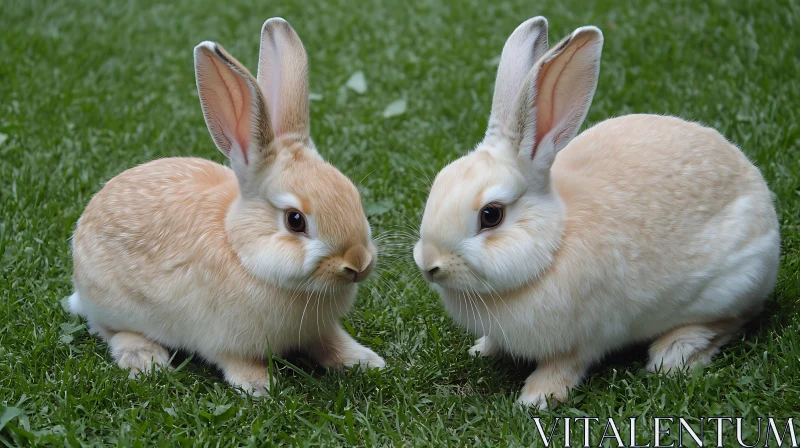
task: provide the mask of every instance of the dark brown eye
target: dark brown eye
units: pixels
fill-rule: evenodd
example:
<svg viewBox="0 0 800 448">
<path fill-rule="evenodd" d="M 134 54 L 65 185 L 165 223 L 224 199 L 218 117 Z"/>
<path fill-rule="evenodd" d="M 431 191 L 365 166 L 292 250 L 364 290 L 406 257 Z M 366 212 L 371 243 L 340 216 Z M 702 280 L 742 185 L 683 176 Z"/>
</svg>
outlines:
<svg viewBox="0 0 800 448">
<path fill-rule="evenodd" d="M 480 212 L 480 228 L 481 230 L 494 228 L 498 226 L 503 222 L 505 213 L 504 205 L 492 203 L 485 206 Z"/>
<path fill-rule="evenodd" d="M 290 210 L 285 213 L 285 222 L 286 226 L 290 231 L 298 233 L 307 233 L 307 227 L 306 220 L 303 214 L 297 210 Z"/>
</svg>

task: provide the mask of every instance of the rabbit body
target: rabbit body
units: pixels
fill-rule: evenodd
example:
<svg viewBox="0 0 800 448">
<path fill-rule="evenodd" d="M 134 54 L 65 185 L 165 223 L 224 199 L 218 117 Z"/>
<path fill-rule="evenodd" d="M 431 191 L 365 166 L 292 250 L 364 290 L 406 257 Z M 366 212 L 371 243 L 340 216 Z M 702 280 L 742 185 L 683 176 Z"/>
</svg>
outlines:
<svg viewBox="0 0 800 448">
<path fill-rule="evenodd" d="M 501 300 L 488 300 L 494 293 L 483 294 L 473 307 L 459 306 L 464 296 L 448 288 L 438 288 L 448 310 L 459 323 L 480 335 L 489 335 L 489 344 L 523 358 L 538 360 L 577 350 L 582 358 L 595 361 L 611 350 L 636 342 L 649 340 L 672 329 L 689 324 L 748 318 L 758 310 L 775 285 L 779 255 L 779 227 L 769 190 L 760 173 L 737 148 L 729 143 L 715 130 L 668 116 L 630 115 L 604 121 L 578 136 L 556 156 L 551 172 L 554 188 L 564 203 L 566 214 L 561 242 L 550 265 L 540 277 L 518 289 L 498 294 Z"/>
<path fill-rule="evenodd" d="M 500 61 L 487 134 L 475 150 L 445 167 L 435 178 L 425 209 L 413 258 L 442 299 L 446 310 L 456 321 L 480 337 L 470 354 L 485 356 L 503 351 L 538 363 L 523 388 L 519 403 L 542 408 L 567 399 L 569 389 L 578 384 L 588 368 L 611 350 L 651 339 L 649 370 L 677 372 L 689 366 L 710 363 L 712 357 L 760 308 L 776 284 L 780 247 L 779 227 L 770 191 L 759 171 L 742 152 L 714 130 L 670 116 L 630 115 L 604 121 L 575 137 L 596 91 L 603 37 L 596 27 L 580 27 L 548 51 L 546 19 L 538 16 L 521 24 L 507 40 Z"/>
<path fill-rule="evenodd" d="M 70 299 L 70 311 L 86 317 L 91 329 L 109 342 L 112 356 L 133 375 L 170 363 L 166 347 L 196 352 L 222 369 L 226 381 L 251 393 L 265 395 L 272 379 L 265 362 L 269 353 L 283 354 L 292 349 L 304 350 L 325 367 L 383 367 L 384 359 L 355 341 L 342 327 L 338 320 L 353 306 L 357 285 L 370 274 L 377 256 L 357 188 L 342 173 L 322 159 L 310 137 L 307 56 L 296 32 L 281 18 L 268 19 L 262 30 L 258 80 L 217 43 L 205 42 L 195 47 L 195 68 L 201 105 L 213 141 L 230 160 L 231 168 L 198 158 L 169 158 L 152 161 L 126 171 L 112 179 L 91 200 L 78 223 L 73 240 L 75 294 Z"/>
</svg>

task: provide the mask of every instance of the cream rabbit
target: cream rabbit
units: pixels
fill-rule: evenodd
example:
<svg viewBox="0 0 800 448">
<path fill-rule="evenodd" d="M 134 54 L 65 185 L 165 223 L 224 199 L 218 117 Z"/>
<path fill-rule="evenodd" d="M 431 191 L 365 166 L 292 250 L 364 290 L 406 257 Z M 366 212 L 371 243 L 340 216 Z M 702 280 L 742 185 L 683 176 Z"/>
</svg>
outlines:
<svg viewBox="0 0 800 448">
<path fill-rule="evenodd" d="M 607 120 L 574 137 L 586 116 L 597 84 L 603 36 L 596 27 L 581 27 L 547 52 L 547 21 L 539 16 L 520 25 L 506 43 L 499 66 L 487 135 L 475 150 L 447 166 L 437 175 L 426 204 L 418 243 L 414 249 L 415 261 L 440 296 L 449 315 L 481 338 L 469 353 L 484 356 L 502 351 L 539 363 L 523 387 L 519 403 L 541 408 L 566 399 L 570 388 L 578 384 L 589 366 L 610 351 L 638 341 L 652 341 L 648 369 L 668 371 L 710 362 L 712 356 L 735 335 L 741 324 L 756 313 L 775 286 L 780 252 L 779 227 L 770 192 L 760 172 L 741 151 L 714 130 L 668 116 L 632 115 Z"/>
<path fill-rule="evenodd" d="M 71 311 L 86 317 L 91 329 L 107 340 L 116 363 L 135 374 L 169 362 L 167 347 L 184 349 L 198 354 L 220 367 L 229 383 L 261 396 L 271 385 L 265 359 L 269 352 L 280 354 L 292 349 L 304 349 L 325 367 L 353 366 L 384 367 L 384 359 L 355 341 L 341 326 L 338 319 L 352 306 L 358 283 L 366 278 L 376 262 L 376 253 L 357 189 L 350 180 L 320 157 L 310 137 L 307 57 L 299 37 L 284 19 L 272 18 L 263 25 L 257 80 L 216 42 L 202 42 L 194 51 L 198 91 L 204 116 L 215 144 L 229 158 L 232 169 L 204 159 L 170 158 L 156 160 L 128 170 L 112 179 L 93 197 L 79 221 L 73 240 L 74 278 L 75 293 L 69 299 Z"/>
</svg>

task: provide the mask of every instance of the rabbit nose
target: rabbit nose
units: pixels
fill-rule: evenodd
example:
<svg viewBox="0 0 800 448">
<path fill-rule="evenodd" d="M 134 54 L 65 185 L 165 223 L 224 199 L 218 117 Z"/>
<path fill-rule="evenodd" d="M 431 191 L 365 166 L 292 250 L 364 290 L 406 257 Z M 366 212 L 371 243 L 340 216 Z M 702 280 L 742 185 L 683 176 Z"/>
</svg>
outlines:
<svg viewBox="0 0 800 448">
<path fill-rule="evenodd" d="M 352 279 L 353 283 L 358 283 L 367 278 L 372 269 L 373 263 L 373 257 L 366 247 L 360 245 L 351 248 L 344 255 L 344 262 L 342 266 L 342 271 L 345 277 Z"/>
<path fill-rule="evenodd" d="M 352 278 L 354 283 L 359 283 L 365 279 L 370 273 L 365 269 L 361 271 L 357 271 L 351 267 L 345 266 L 344 269 L 346 277 Z"/>
<path fill-rule="evenodd" d="M 437 276 L 441 276 L 442 272 L 443 272 L 440 265 L 435 265 L 434 266 L 424 271 L 425 276 L 427 280 L 432 282 L 436 280 Z"/>
</svg>

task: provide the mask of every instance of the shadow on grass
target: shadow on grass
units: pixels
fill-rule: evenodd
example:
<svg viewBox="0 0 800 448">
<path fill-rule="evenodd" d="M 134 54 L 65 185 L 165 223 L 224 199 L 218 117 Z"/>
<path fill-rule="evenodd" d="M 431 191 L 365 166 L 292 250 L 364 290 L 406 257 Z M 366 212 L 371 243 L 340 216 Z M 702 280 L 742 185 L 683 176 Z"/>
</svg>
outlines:
<svg viewBox="0 0 800 448">
<path fill-rule="evenodd" d="M 180 365 L 185 370 L 200 375 L 207 376 L 220 381 L 224 380 L 223 372 L 214 364 L 205 359 L 199 355 L 183 350 L 168 349 L 173 356 L 171 366 L 177 369 Z M 273 356 L 274 366 L 280 370 L 282 375 L 300 375 L 295 372 L 298 370 L 308 375 L 319 376 L 326 374 L 326 369 L 315 362 L 306 354 L 306 353 L 299 351 L 293 351 L 282 357 Z"/>
<path fill-rule="evenodd" d="M 468 371 L 464 371 L 459 374 L 443 374 L 421 388 L 426 388 L 471 391 L 483 396 L 488 396 L 500 394 L 514 396 L 518 393 L 527 378 L 538 367 L 535 362 L 516 359 L 506 354 L 493 357 L 469 359 L 465 366 Z M 637 373 L 643 371 L 648 357 L 649 341 L 632 345 L 607 353 L 602 360 L 591 367 L 584 382 L 611 377 L 614 370 Z M 766 302 L 764 311 L 746 324 L 740 338 L 725 346 L 722 350 L 732 352 L 736 357 L 747 356 L 751 346 L 746 342 L 761 339 L 767 332 L 772 333 L 780 328 L 781 306 L 774 300 Z M 297 383 L 315 382 L 323 380 L 328 371 L 318 364 L 302 351 L 294 351 L 282 357 L 273 356 L 273 371 L 277 370 L 279 377 Z M 173 367 L 182 366 L 182 369 L 214 381 L 224 382 L 222 371 L 211 363 L 199 356 L 181 350 L 175 353 L 172 362 Z M 463 359 L 452 362 L 462 364 Z"/>
</svg>

